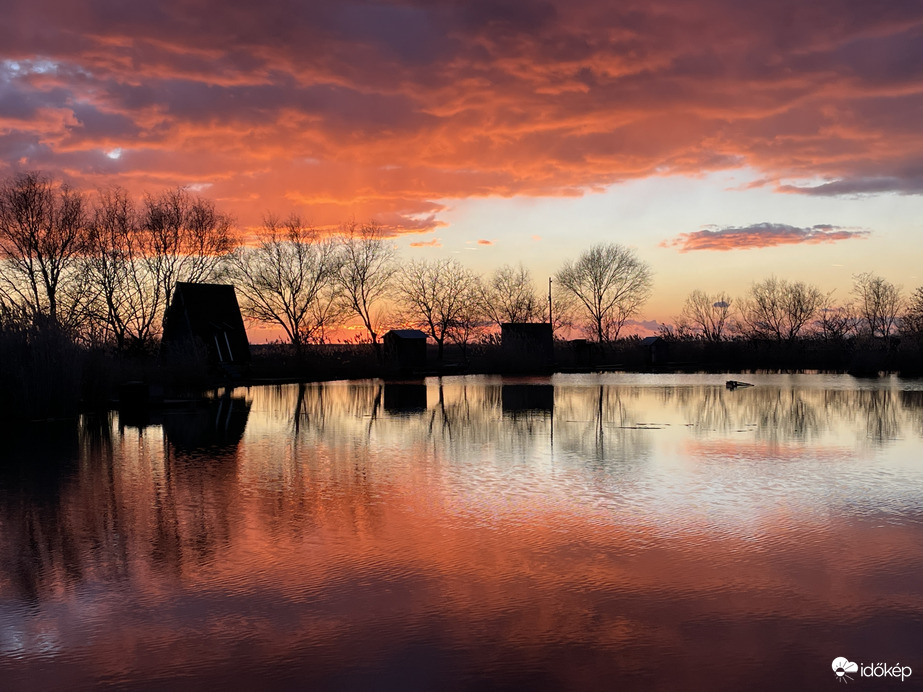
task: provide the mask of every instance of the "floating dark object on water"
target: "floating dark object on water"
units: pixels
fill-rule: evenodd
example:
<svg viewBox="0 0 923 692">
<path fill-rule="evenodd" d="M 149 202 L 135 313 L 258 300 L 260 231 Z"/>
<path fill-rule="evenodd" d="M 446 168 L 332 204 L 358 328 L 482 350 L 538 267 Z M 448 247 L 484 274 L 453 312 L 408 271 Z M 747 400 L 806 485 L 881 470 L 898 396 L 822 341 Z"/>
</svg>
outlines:
<svg viewBox="0 0 923 692">
<path fill-rule="evenodd" d="M 741 381 L 729 380 L 725 382 L 728 389 L 735 389 L 745 387 L 751 387 L 755 385 Z"/>
</svg>

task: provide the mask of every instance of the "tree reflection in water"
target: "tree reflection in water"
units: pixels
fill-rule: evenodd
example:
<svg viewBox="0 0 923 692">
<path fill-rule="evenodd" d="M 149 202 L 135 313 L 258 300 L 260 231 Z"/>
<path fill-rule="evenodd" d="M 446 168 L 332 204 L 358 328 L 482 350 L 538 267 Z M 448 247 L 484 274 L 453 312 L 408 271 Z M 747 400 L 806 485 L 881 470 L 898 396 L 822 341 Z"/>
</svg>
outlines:
<svg viewBox="0 0 923 692">
<path fill-rule="evenodd" d="M 900 440 L 918 451 L 923 435 L 923 390 L 891 386 L 794 386 L 776 380 L 732 392 L 719 383 L 623 385 L 611 380 L 450 378 L 411 382 L 347 382 L 240 389 L 186 411 L 165 411 L 142 427 L 121 426 L 116 416 L 83 419 L 79 426 L 28 431 L 28 437 L 7 436 L 0 487 L 0 671 L 14 658 L 95 646 L 102 677 L 124 669 L 118 645 L 105 654 L 97 643 L 85 644 L 86 630 L 104 621 L 136 642 L 139 651 L 169 651 L 179 664 L 194 667 L 198 659 L 223 660 L 220 650 L 195 648 L 192 641 L 231 641 L 241 631 L 260 642 L 266 659 L 281 667 L 323 650 L 327 667 L 347 664 L 337 641 L 379 649 L 392 643 L 378 631 L 433 632 L 462 643 L 474 631 L 503 648 L 523 640 L 544 656 L 565 640 L 624 654 L 635 640 L 660 653 L 682 628 L 714 621 L 753 633 L 769 621 L 768 641 L 808 609 L 810 621 L 832 630 L 826 614 L 847 603 L 853 616 L 896 593 L 909 619 L 921 612 L 903 580 L 923 559 L 917 547 L 921 507 L 913 483 L 920 471 L 892 452 Z M 861 539 L 869 549 L 846 560 L 835 548 Z M 54 609 L 66 603 L 71 621 Z M 886 510 L 887 534 L 877 531 Z M 165 661 L 152 653 L 151 668 Z"/>
</svg>

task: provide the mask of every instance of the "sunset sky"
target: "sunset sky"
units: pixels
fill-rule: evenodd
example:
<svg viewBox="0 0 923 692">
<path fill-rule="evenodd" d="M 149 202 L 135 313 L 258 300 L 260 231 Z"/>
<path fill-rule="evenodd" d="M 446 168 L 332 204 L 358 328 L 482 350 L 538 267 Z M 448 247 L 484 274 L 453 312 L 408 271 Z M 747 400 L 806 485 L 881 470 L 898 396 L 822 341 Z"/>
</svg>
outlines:
<svg viewBox="0 0 923 692">
<path fill-rule="evenodd" d="M 561 263 L 597 241 L 633 246 L 655 273 L 654 293 L 641 319 L 671 322 L 686 295 L 695 288 L 741 295 L 752 281 L 772 274 L 812 282 L 846 300 L 854 273 L 874 271 L 909 290 L 923 284 L 918 238 L 923 224 L 923 8 L 919 0 L 782 0 L 757 4 L 728 0 L 674 0 L 531 2 L 520 0 L 350 2 L 345 0 L 163 0 L 137 3 L 119 0 L 5 0 L 0 28 L 0 174 L 37 169 L 86 188 L 119 183 L 137 194 L 182 184 L 212 199 L 245 229 L 258 225 L 265 214 L 297 211 L 318 227 L 373 218 L 393 231 L 403 257 L 456 257 L 480 273 L 521 259 L 542 286 Z"/>
</svg>

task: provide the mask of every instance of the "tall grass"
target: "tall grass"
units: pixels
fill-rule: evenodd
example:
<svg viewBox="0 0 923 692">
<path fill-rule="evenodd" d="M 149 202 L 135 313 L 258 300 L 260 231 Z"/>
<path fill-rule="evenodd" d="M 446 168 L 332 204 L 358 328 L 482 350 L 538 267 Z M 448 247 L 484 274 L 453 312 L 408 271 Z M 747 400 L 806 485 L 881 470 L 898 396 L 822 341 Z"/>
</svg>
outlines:
<svg viewBox="0 0 923 692">
<path fill-rule="evenodd" d="M 7 421 L 42 418 L 52 418 L 76 415 L 78 411 L 81 394 L 86 353 L 66 334 L 54 324 L 38 322 L 28 323 L 7 319 L 0 322 L 0 416 Z"/>
</svg>

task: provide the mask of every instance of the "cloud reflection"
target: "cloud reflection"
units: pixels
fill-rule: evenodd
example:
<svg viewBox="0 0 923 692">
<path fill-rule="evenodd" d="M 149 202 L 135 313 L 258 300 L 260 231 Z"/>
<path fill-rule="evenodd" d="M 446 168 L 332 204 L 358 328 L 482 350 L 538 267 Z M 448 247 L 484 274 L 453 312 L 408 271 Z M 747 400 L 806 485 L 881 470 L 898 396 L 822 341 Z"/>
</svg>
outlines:
<svg viewBox="0 0 923 692">
<path fill-rule="evenodd" d="M 790 664 L 807 680 L 812 674 L 808 661 L 828 652 L 833 630 L 863 643 L 882 641 L 903 658 L 914 641 L 881 634 L 883 617 L 893 632 L 914 627 L 923 607 L 912 588 L 922 565 L 918 468 L 904 465 L 892 439 L 900 436 L 918 445 L 923 398 L 893 388 L 843 389 L 765 386 L 731 392 L 710 384 L 668 387 L 537 383 L 478 378 L 451 378 L 413 383 L 356 382 L 253 388 L 207 406 L 208 414 L 121 430 L 113 418 L 90 422 L 45 451 L 51 463 L 40 477 L 30 476 L 28 450 L 6 464 L 0 491 L 0 672 L 25 689 L 38 688 L 50 649 L 78 682 L 149 680 L 154 687 L 179 675 L 198 683 L 295 677 L 305 684 L 368 683 L 383 675 L 398 685 L 422 652 L 441 663 L 430 672 L 437 683 L 454 674 L 472 682 L 526 683 L 552 675 L 568 688 L 581 688 L 585 671 L 674 685 L 698 672 L 708 651 L 723 650 L 725 674 L 750 683 L 755 669 L 726 663 L 752 660 L 752 651 L 776 651 L 779 635 L 798 640 L 806 652 Z M 676 664 L 663 673 L 664 655 Z"/>
</svg>

